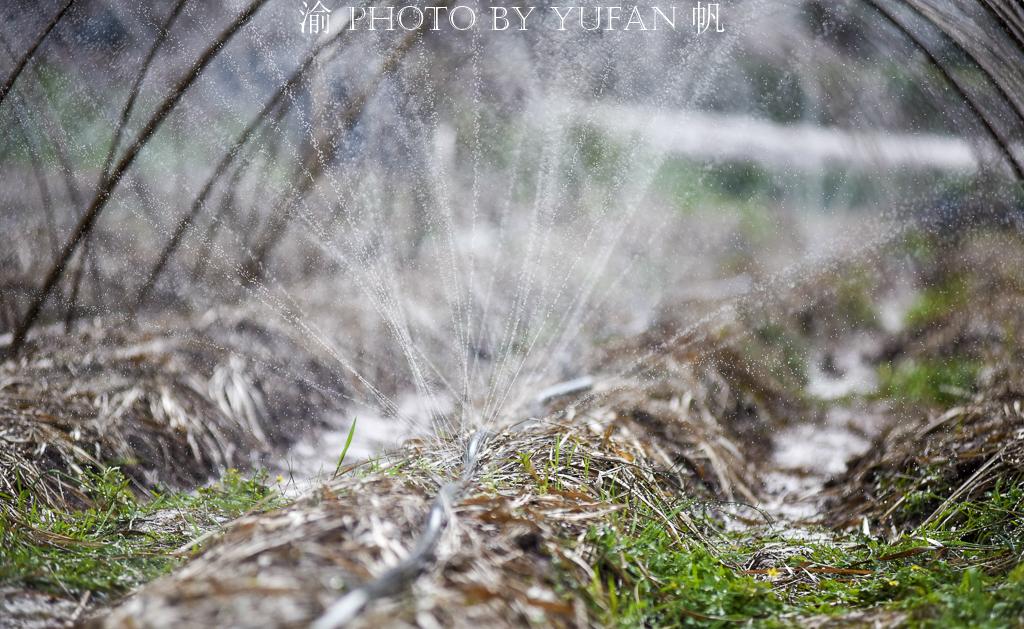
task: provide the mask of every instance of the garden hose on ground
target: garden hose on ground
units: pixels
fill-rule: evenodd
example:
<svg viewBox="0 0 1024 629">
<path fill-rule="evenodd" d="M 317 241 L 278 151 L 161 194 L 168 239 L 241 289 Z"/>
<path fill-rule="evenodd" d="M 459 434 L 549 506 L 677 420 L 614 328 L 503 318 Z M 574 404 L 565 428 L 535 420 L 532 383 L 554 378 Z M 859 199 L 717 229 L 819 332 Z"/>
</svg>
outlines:
<svg viewBox="0 0 1024 629">
<path fill-rule="evenodd" d="M 441 487 L 431 506 L 416 545 L 408 557 L 383 573 L 380 577 L 351 590 L 330 606 L 323 613 L 312 625 L 312 629 L 334 629 L 345 625 L 357 617 L 368 604 L 375 600 L 400 593 L 413 583 L 434 558 L 435 550 L 440 537 L 451 518 L 451 508 L 475 472 L 481 451 L 492 433 L 479 429 L 468 441 L 463 457 L 462 471 L 458 479 L 450 482 Z"/>
</svg>

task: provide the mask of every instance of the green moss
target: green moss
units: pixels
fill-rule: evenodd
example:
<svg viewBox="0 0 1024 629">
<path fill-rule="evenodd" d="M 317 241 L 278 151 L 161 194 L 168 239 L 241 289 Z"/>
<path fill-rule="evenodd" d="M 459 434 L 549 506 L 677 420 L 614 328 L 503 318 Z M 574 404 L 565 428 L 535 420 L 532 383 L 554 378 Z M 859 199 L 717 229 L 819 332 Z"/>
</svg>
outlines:
<svg viewBox="0 0 1024 629">
<path fill-rule="evenodd" d="M 151 500 L 141 501 L 131 490 L 128 479 L 115 467 L 100 473 L 87 473 L 81 488 L 93 505 L 84 510 L 65 510 L 43 506 L 33 501 L 26 490 L 18 496 L 0 495 L 0 585 L 14 585 L 73 595 L 88 591 L 100 596 L 120 594 L 167 572 L 181 560 L 173 553 L 204 533 L 217 528 L 224 521 L 254 510 L 279 505 L 280 497 L 266 486 L 263 474 L 248 479 L 230 469 L 220 482 L 198 490 L 194 493 L 155 492 Z"/>
</svg>

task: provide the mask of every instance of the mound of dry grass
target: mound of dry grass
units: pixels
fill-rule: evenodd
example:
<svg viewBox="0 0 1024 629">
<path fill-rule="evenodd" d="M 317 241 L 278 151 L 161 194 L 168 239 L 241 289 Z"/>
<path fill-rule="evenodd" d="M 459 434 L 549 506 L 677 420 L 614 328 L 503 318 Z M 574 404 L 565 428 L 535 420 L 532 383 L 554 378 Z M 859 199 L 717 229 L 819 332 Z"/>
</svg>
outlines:
<svg viewBox="0 0 1024 629">
<path fill-rule="evenodd" d="M 489 437 L 471 479 L 463 483 L 449 511 L 450 520 L 420 577 L 398 595 L 373 602 L 358 619 L 358 625 L 509 626 L 583 626 L 594 623 L 593 611 L 571 589 L 587 587 L 595 578 L 589 531 L 617 513 L 645 513 L 682 545 L 702 544 L 704 534 L 682 507 L 696 500 L 752 500 L 758 490 L 756 477 L 734 432 L 719 414 L 744 405 L 739 391 L 707 371 L 665 357 L 643 382 L 605 384 L 585 399 L 562 400 L 545 420 L 510 426 Z M 311 495 L 280 511 L 239 520 L 180 571 L 147 587 L 97 623 L 104 626 L 286 626 L 310 624 L 346 592 L 383 574 L 411 551 L 438 489 L 459 476 L 462 442 L 416 443 L 380 460 L 345 471 Z"/>
<path fill-rule="evenodd" d="M 953 505 L 981 499 L 998 486 L 1005 488 L 1024 477 L 1024 245 L 1018 235 L 997 232 L 976 234 L 937 245 L 941 248 L 926 255 L 928 284 L 908 314 L 908 328 L 889 341 L 884 357 L 894 365 L 883 394 L 889 396 L 899 419 L 875 440 L 867 455 L 851 462 L 848 473 L 833 482 L 828 519 L 838 527 L 860 526 L 864 519 L 886 532 L 905 531 L 924 526 L 955 526 Z"/>
<path fill-rule="evenodd" d="M 86 499 L 77 487 L 82 470 L 118 465 L 141 488 L 158 484 L 176 488 L 193 487 L 230 467 L 248 468 L 322 419 L 322 411 L 341 387 L 314 357 L 271 329 L 247 321 L 221 317 L 151 333 L 95 327 L 70 335 L 40 335 L 20 357 L 0 364 L 0 490 L 10 501 L 24 494 L 51 505 L 81 504 Z"/>
<path fill-rule="evenodd" d="M 867 455 L 852 463 L 848 473 L 834 482 L 832 504 L 828 518 L 838 527 L 860 526 L 864 518 L 884 532 L 895 531 L 907 532 L 909 528 L 934 524 L 947 525 L 944 519 L 953 515 L 950 508 L 959 502 L 980 500 L 999 483 L 1005 484 L 1024 477 L 1024 390 L 998 377 L 994 382 L 983 384 L 985 391 L 970 401 L 919 421 L 900 424 L 879 438 Z"/>
</svg>

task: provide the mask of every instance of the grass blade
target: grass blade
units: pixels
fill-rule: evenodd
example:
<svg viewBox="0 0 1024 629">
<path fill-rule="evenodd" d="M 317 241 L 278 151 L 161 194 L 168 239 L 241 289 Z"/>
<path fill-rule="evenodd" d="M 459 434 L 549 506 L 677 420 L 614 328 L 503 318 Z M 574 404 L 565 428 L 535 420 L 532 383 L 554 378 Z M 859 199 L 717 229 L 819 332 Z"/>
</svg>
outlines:
<svg viewBox="0 0 1024 629">
<path fill-rule="evenodd" d="M 356 426 L 357 418 L 353 418 L 353 421 L 348 432 L 347 438 L 338 460 L 334 476 L 339 474 L 347 453 L 352 443 Z"/>
</svg>

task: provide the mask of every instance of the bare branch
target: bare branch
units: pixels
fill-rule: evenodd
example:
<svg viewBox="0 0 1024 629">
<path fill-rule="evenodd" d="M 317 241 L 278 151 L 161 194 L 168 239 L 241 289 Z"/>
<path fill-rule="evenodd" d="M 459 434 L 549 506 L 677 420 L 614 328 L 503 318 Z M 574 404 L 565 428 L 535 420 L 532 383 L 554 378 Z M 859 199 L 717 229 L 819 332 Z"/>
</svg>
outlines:
<svg viewBox="0 0 1024 629">
<path fill-rule="evenodd" d="M 1 105 L 17 79 L 48 35 L 53 30 L 73 4 L 75 0 L 67 0 L 60 10 L 50 21 L 25 53 L 16 64 L 14 69 L 3 85 L 0 89 L 0 105 Z"/>
<path fill-rule="evenodd" d="M 249 142 L 271 113 L 280 106 L 277 115 L 279 119 L 289 108 L 289 103 L 282 104 L 282 99 L 300 85 L 309 69 L 317 58 L 342 38 L 348 29 L 342 29 L 334 37 L 313 49 L 245 128 L 219 162 L 192 203 L 189 212 L 180 220 L 145 281 L 139 289 L 134 302 L 136 310 L 145 302 L 156 282 L 186 234 L 202 211 L 217 182 L 228 170 L 242 148 Z"/>
<path fill-rule="evenodd" d="M 399 44 L 385 60 L 377 74 L 359 96 L 354 99 L 338 117 L 339 123 L 326 137 L 316 143 L 316 147 L 327 147 L 326 153 L 318 149 L 311 152 L 304 162 L 293 172 L 292 180 L 299 182 L 295 189 L 282 195 L 275 204 L 267 224 L 262 231 L 250 260 L 242 270 L 242 279 L 246 281 L 258 281 L 263 275 L 265 262 L 282 237 L 294 205 L 301 202 L 321 176 L 326 165 L 333 157 L 340 145 L 341 138 L 351 130 L 368 102 L 377 89 L 379 82 L 392 72 L 420 35 L 420 30 L 414 30 L 405 35 Z"/>
<path fill-rule="evenodd" d="M 144 61 L 135 79 L 129 92 L 129 97 L 123 108 L 101 172 L 101 180 L 106 177 L 112 164 L 136 102 L 143 82 L 156 56 L 169 33 L 171 27 L 181 13 L 188 0 L 178 0 L 163 24 Z"/>
<path fill-rule="evenodd" d="M 173 88 L 113 170 L 101 183 L 89 207 L 82 216 L 35 296 L 15 331 L 8 352 L 13 354 L 19 351 L 29 331 L 39 315 L 48 297 L 63 275 L 65 268 L 81 242 L 92 230 L 96 220 L 109 200 L 118 183 L 143 148 L 201 74 L 235 34 L 266 4 L 268 0 L 253 0 L 247 8 L 236 18 L 204 52 L 186 75 Z"/>
</svg>

